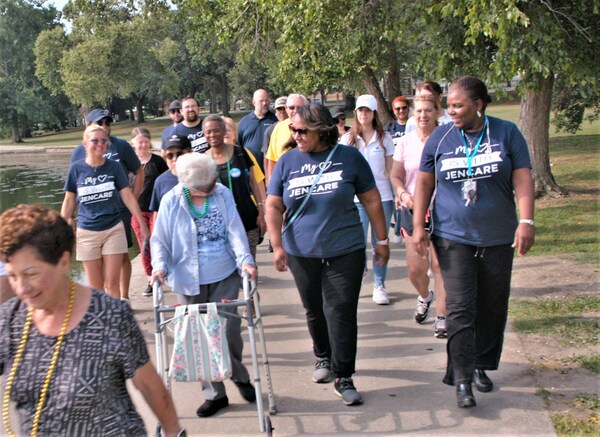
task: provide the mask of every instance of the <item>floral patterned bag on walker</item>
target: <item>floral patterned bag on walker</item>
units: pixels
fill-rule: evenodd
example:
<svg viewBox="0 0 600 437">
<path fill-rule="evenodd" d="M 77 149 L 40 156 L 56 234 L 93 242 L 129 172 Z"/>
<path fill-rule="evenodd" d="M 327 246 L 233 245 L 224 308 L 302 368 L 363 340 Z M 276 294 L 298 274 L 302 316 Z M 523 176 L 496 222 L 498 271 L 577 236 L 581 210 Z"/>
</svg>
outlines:
<svg viewBox="0 0 600 437">
<path fill-rule="evenodd" d="M 199 304 L 177 306 L 173 320 L 174 347 L 170 365 L 169 376 L 176 381 L 183 382 L 210 381 L 219 382 L 231 377 L 232 373 L 231 361 L 226 336 L 226 319 L 218 315 L 216 303 L 208 303 L 206 315 L 199 312 Z"/>
</svg>

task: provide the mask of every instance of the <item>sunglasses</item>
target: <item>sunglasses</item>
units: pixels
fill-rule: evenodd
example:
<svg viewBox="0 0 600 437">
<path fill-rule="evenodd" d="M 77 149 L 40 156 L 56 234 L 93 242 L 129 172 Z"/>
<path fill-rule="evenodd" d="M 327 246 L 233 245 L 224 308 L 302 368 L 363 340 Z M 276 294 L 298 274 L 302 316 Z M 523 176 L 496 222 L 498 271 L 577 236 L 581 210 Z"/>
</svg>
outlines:
<svg viewBox="0 0 600 437">
<path fill-rule="evenodd" d="M 297 109 L 299 107 L 297 106 L 287 106 L 288 109 L 292 111 Z"/>
<path fill-rule="evenodd" d="M 100 126 L 104 126 L 107 127 L 111 126 L 112 122 L 111 121 L 107 119 L 102 119 L 104 120 L 100 120 L 96 123 Z"/>
<path fill-rule="evenodd" d="M 172 109 L 168 111 L 172 114 L 179 113 L 180 113 L 180 110 L 178 109 Z"/>
<path fill-rule="evenodd" d="M 90 139 L 90 142 L 95 145 L 98 144 L 108 144 L 108 139 L 101 139 L 93 138 L 95 139 Z"/>
<path fill-rule="evenodd" d="M 346 116 L 343 116 L 341 115 L 335 118 L 339 119 L 337 120 L 346 120 Z"/>
<path fill-rule="evenodd" d="M 306 129 L 297 129 L 290 125 L 289 128 L 292 135 L 297 134 L 302 136 L 306 136 L 308 134 L 309 130 L 310 129 L 304 128 Z"/>
<path fill-rule="evenodd" d="M 176 159 L 186 153 L 185 151 L 179 151 L 177 152 L 169 152 L 165 153 L 165 157 L 167 160 L 171 160 Z"/>
<path fill-rule="evenodd" d="M 404 110 L 408 109 L 408 106 L 397 106 L 399 107 L 395 107 L 394 110 L 397 111 Z"/>
</svg>

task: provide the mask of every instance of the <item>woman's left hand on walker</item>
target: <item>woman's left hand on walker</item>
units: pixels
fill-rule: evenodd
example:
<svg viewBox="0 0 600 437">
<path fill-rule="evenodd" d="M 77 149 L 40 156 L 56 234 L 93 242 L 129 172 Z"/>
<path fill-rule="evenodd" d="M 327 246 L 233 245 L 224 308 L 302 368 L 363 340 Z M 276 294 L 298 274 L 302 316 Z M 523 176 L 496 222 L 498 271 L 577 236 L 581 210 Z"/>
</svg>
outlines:
<svg viewBox="0 0 600 437">
<path fill-rule="evenodd" d="M 374 251 L 375 249 L 375 256 L 376 262 L 379 266 L 383 266 L 386 265 L 389 259 L 390 254 L 389 247 L 388 245 L 376 245 Z"/>
<path fill-rule="evenodd" d="M 254 265 L 250 264 L 243 264 L 242 267 L 242 277 L 246 271 L 247 272 L 248 272 L 252 281 L 255 281 L 257 278 L 257 273 L 258 275 L 257 269 Z"/>
<path fill-rule="evenodd" d="M 525 223 L 520 223 L 517 228 L 515 235 L 514 241 L 512 245 L 513 248 L 517 248 L 517 252 L 519 256 L 524 256 L 534 244 L 534 239 L 535 233 L 534 228 L 532 225 Z"/>
</svg>

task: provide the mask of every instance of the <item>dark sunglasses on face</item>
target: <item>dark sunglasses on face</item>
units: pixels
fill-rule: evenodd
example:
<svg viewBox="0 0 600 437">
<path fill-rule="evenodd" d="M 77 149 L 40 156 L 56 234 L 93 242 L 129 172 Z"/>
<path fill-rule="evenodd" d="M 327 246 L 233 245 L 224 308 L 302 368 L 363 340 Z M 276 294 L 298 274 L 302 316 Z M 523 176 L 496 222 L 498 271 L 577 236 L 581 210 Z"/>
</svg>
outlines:
<svg viewBox="0 0 600 437">
<path fill-rule="evenodd" d="M 172 114 L 179 113 L 180 113 L 180 110 L 178 109 L 172 109 L 168 111 Z"/>
<path fill-rule="evenodd" d="M 309 130 L 310 129 L 297 129 L 290 125 L 289 128 L 292 135 L 297 134 L 304 136 L 308 134 Z"/>
<path fill-rule="evenodd" d="M 94 139 L 90 139 L 90 142 L 95 145 L 100 143 L 101 144 L 106 144 L 108 143 L 108 139 L 102 139 L 92 138 Z"/>
<path fill-rule="evenodd" d="M 181 156 L 187 152 L 181 151 L 177 151 L 179 152 L 169 152 L 165 153 L 165 155 L 166 159 L 170 160 L 175 159 Z"/>
<path fill-rule="evenodd" d="M 107 119 L 104 119 L 99 121 L 96 123 L 100 126 L 104 126 L 107 127 L 111 126 L 112 122 L 111 121 Z"/>
<path fill-rule="evenodd" d="M 397 111 L 404 110 L 408 109 L 408 106 L 397 106 L 399 107 L 395 107 L 394 110 Z"/>
</svg>

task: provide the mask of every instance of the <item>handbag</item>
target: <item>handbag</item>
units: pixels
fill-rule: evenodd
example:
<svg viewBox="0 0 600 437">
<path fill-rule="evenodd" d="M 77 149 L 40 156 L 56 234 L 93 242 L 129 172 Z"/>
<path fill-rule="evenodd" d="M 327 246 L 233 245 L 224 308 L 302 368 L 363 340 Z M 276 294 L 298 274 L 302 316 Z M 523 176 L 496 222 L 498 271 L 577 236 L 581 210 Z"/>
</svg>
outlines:
<svg viewBox="0 0 600 437">
<path fill-rule="evenodd" d="M 199 311 L 200 304 L 176 306 L 173 324 L 174 346 L 168 375 L 176 381 L 183 382 L 210 381 L 219 382 L 231 377 L 232 373 L 232 368 L 226 334 L 226 319 L 218 315 L 216 303 L 207 303 L 205 315 Z"/>
</svg>

